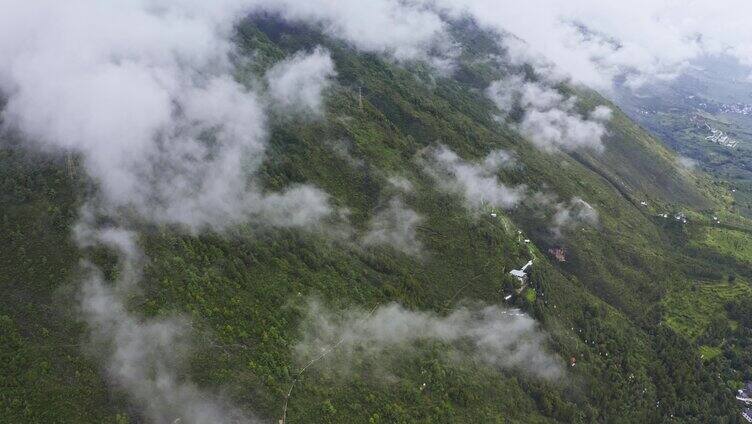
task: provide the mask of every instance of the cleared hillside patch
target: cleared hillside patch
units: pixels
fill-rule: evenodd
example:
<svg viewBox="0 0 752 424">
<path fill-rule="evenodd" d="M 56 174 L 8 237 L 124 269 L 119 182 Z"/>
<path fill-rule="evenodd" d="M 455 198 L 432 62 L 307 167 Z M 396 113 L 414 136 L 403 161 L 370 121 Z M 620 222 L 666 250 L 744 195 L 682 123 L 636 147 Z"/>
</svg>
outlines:
<svg viewBox="0 0 752 424">
<path fill-rule="evenodd" d="M 704 230 L 704 236 L 700 242 L 703 246 L 711 248 L 725 255 L 730 255 L 741 261 L 752 262 L 752 236 L 744 232 L 731 230 L 725 228 L 713 227 L 709 227 Z"/>
<path fill-rule="evenodd" d="M 750 294 L 752 290 L 747 282 L 737 280 L 735 283 L 698 283 L 690 288 L 670 293 L 662 302 L 665 309 L 664 322 L 676 332 L 694 341 L 704 333 L 714 318 L 721 316 L 726 317 L 725 304 L 734 299 Z"/>
</svg>

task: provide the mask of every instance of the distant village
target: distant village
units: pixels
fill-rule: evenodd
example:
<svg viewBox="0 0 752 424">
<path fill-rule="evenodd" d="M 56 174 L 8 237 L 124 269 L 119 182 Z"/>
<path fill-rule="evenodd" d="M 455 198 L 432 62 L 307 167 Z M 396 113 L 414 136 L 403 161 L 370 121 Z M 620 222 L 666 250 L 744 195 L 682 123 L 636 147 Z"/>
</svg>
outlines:
<svg viewBox="0 0 752 424">
<path fill-rule="evenodd" d="M 711 135 L 705 137 L 705 141 L 706 140 L 716 143 L 725 147 L 736 148 L 738 144 L 738 140 L 732 139 L 726 134 L 722 131 L 711 127 L 706 123 L 707 128 L 711 131 Z"/>
<path fill-rule="evenodd" d="M 739 141 L 730 137 L 727 133 L 710 125 L 705 118 L 699 115 L 694 115 L 690 117 L 690 122 L 700 127 L 710 131 L 710 135 L 706 136 L 704 139 L 722 146 L 734 149 L 738 147 Z"/>
<path fill-rule="evenodd" d="M 747 116 L 752 115 L 752 105 L 748 104 L 740 103 L 736 103 L 734 104 L 720 104 L 719 110 L 724 113 L 729 113 L 743 115 Z"/>
</svg>

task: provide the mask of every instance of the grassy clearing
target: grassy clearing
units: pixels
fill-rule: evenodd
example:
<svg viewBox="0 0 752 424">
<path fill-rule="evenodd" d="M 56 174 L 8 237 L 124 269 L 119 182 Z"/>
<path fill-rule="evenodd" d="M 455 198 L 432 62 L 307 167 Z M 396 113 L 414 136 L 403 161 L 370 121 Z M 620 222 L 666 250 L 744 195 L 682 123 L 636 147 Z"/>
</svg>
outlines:
<svg viewBox="0 0 752 424">
<path fill-rule="evenodd" d="M 739 231 L 735 231 L 724 228 L 708 227 L 704 232 L 704 236 L 700 242 L 703 246 L 711 248 L 723 254 L 732 256 L 742 261 L 752 262 L 752 236 L 746 233 Z"/>
<path fill-rule="evenodd" d="M 703 345 L 699 347 L 699 351 L 703 360 L 708 361 L 712 360 L 721 354 L 722 352 L 721 348 L 719 347 Z"/>
<path fill-rule="evenodd" d="M 663 300 L 663 304 L 666 309 L 665 323 L 678 333 L 693 340 L 703 334 L 713 319 L 721 315 L 726 316 L 724 307 L 727 302 L 742 296 L 748 295 L 752 290 L 747 282 L 738 281 L 734 283 L 704 283 L 698 284 L 689 289 L 674 292 L 670 294 Z"/>
<path fill-rule="evenodd" d="M 534 289 L 530 288 L 526 290 L 525 295 L 526 300 L 531 303 L 534 303 L 537 297 L 536 291 Z"/>
</svg>

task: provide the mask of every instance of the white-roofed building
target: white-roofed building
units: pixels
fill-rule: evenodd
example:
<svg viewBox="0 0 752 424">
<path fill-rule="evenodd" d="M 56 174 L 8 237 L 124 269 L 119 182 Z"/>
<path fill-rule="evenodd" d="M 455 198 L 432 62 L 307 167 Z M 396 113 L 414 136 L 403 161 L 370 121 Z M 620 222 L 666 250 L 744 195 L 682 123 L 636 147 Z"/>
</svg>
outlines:
<svg viewBox="0 0 752 424">
<path fill-rule="evenodd" d="M 527 281 L 529 269 L 532 265 L 534 261 L 530 260 L 520 269 L 515 269 L 511 271 L 510 270 L 510 274 L 519 279 L 521 283 L 525 284 Z"/>
<path fill-rule="evenodd" d="M 748 422 L 752 423 L 752 409 L 748 408 L 746 408 L 742 413 L 742 417 L 748 421 Z"/>
</svg>

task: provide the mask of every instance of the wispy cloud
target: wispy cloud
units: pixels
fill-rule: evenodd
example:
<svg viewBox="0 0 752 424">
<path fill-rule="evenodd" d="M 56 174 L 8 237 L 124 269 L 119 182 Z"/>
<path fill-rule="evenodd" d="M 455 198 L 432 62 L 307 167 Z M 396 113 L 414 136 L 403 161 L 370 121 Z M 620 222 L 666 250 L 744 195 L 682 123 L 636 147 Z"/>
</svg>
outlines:
<svg viewBox="0 0 752 424">
<path fill-rule="evenodd" d="M 42 149 L 79 154 L 83 168 L 98 188 L 82 209 L 74 235 L 80 247 L 103 246 L 117 253 L 121 259 L 117 281 L 107 282 L 91 263 L 83 266 L 87 275 L 81 286 L 80 309 L 112 383 L 127 393 L 154 422 L 236 422 L 234 409 L 184 378 L 183 366 L 188 353 L 189 324 L 180 318 L 147 320 L 128 310 L 126 300 L 137 290 L 144 258 L 130 229 L 144 223 L 169 224 L 187 231 L 221 230 L 245 222 L 287 227 L 314 227 L 333 212 L 325 192 L 308 185 L 295 185 L 274 193 L 263 188 L 257 174 L 265 157 L 267 141 L 267 95 L 284 107 L 286 101 L 311 110 L 320 110 L 320 94 L 334 70 L 327 52 L 318 49 L 307 55 L 297 55 L 275 67 L 268 76 L 269 94 L 240 84 L 234 77 L 232 30 L 254 3 L 230 0 L 214 2 L 173 1 L 147 2 L 103 2 L 88 0 L 24 2 L 5 1 L 0 19 L 0 90 L 6 102 L 2 117 L 4 130 L 12 129 Z M 97 222 L 117 223 L 102 228 Z"/>
<path fill-rule="evenodd" d="M 314 1 L 279 0 L 263 2 L 265 8 L 275 11 L 288 20 L 319 24 L 327 34 L 348 41 L 360 50 L 383 54 L 399 61 L 428 60 L 442 56 L 453 47 L 446 40 L 446 25 L 439 15 L 428 7 L 417 2 L 408 2 L 397 0 L 377 0 L 361 2 L 314 0 Z"/>
<path fill-rule="evenodd" d="M 576 111 L 576 97 L 566 97 L 553 88 L 548 86 L 543 82 L 525 81 L 523 76 L 515 75 L 494 82 L 487 88 L 486 94 L 496 105 L 502 113 L 502 117 L 508 117 L 512 111 L 519 110 L 522 114 L 518 121 L 511 121 L 511 124 L 537 147 L 545 151 L 570 150 L 581 148 L 589 148 L 599 151 L 603 150 L 603 137 L 608 133 L 604 123 L 611 118 L 612 111 L 606 106 L 599 105 L 585 118 Z"/>
<path fill-rule="evenodd" d="M 489 306 L 461 307 L 444 316 L 424 311 L 412 311 L 394 303 L 378 307 L 371 312 L 356 308 L 334 312 L 316 301 L 309 303 L 302 322 L 303 339 L 295 346 L 297 354 L 302 363 L 329 351 L 325 367 L 331 373 L 343 375 L 351 374 L 354 363 L 362 361 L 379 362 L 417 353 L 419 344 L 425 342 L 438 342 L 446 344 L 448 356 L 453 360 L 478 362 L 502 369 L 520 370 L 545 379 L 557 379 L 563 376 L 562 364 L 559 358 L 549 352 L 546 346 L 547 336 L 539 328 L 535 321 L 518 310 Z"/>
<path fill-rule="evenodd" d="M 511 187 L 501 182 L 497 174 L 501 169 L 514 163 L 512 156 L 503 150 L 497 150 L 490 153 L 483 161 L 476 163 L 465 161 L 445 146 L 441 146 L 431 150 L 427 157 L 421 160 L 425 170 L 432 176 L 440 187 L 448 191 L 461 195 L 469 208 L 476 209 L 485 204 L 502 208 L 511 208 L 523 200 L 526 190 L 524 186 Z"/>
<path fill-rule="evenodd" d="M 4 124 L 47 148 L 78 153 L 87 172 L 100 187 L 101 206 L 111 211 L 126 209 L 151 222 L 178 223 L 189 229 L 220 228 L 249 220 L 266 221 L 274 225 L 310 225 L 330 213 L 326 194 L 311 186 L 297 187 L 268 195 L 253 178 L 263 159 L 266 147 L 266 113 L 261 96 L 233 80 L 232 44 L 229 39 L 234 23 L 250 7 L 242 2 L 220 2 L 214 5 L 172 1 L 155 8 L 141 2 L 97 2 L 89 0 L 76 0 L 65 4 L 47 1 L 32 3 L 16 1 L 3 9 L 3 40 L 17 40 L 11 45 L 1 41 L 0 90 L 8 97 L 3 116 Z M 320 107 L 319 93 L 334 69 L 325 51 L 318 50 L 307 56 L 298 55 L 274 68 L 269 78 L 271 96 L 279 103 L 290 102 L 309 108 Z"/>
<path fill-rule="evenodd" d="M 334 64 L 330 56 L 329 52 L 319 47 L 309 53 L 299 53 L 273 66 L 265 75 L 268 86 L 273 108 L 281 109 L 282 113 L 296 112 L 300 114 L 309 114 L 315 116 L 323 116 L 323 100 L 322 93 L 332 84 L 332 79 L 336 74 Z"/>
<path fill-rule="evenodd" d="M 686 169 L 691 170 L 696 169 L 699 164 L 697 160 L 684 156 L 678 156 L 677 159 L 677 163 L 682 167 Z"/>
<path fill-rule="evenodd" d="M 107 283 L 99 270 L 91 264 L 84 263 L 86 273 L 79 296 L 81 312 L 90 329 L 91 341 L 97 355 L 102 356 L 106 363 L 106 372 L 111 381 L 130 395 L 132 400 L 142 408 L 149 419 L 157 423 L 171 423 L 179 421 L 185 423 L 252 423 L 256 420 L 232 406 L 215 394 L 202 389 L 184 377 L 190 350 L 190 324 L 179 316 L 145 320 L 130 312 L 124 301 L 136 291 L 143 263 L 143 255 L 138 246 L 136 233 L 116 227 L 94 227 L 92 223 L 83 220 L 77 225 L 76 238 L 81 246 L 105 245 L 118 254 L 120 271 L 115 285 Z"/>
<path fill-rule="evenodd" d="M 641 0 L 627 3 L 601 2 L 593 0 L 578 0 L 563 2 L 540 0 L 525 2 L 509 2 L 500 7 L 494 0 L 430 0 L 442 7 L 446 12 L 457 16 L 463 14 L 472 16 L 482 25 L 500 32 L 513 34 L 524 41 L 524 48 L 514 48 L 519 59 L 539 64 L 541 56 L 574 81 L 599 89 L 609 89 L 617 78 L 626 78 L 626 83 L 633 86 L 658 78 L 671 78 L 692 61 L 706 54 L 726 54 L 739 58 L 743 63 L 752 64 L 752 32 L 746 22 L 746 17 L 751 10 L 749 3 L 742 0 L 726 0 L 721 3 L 705 2 L 680 2 L 673 0 Z"/>
<path fill-rule="evenodd" d="M 405 205 L 401 199 L 396 197 L 390 200 L 387 207 L 382 210 L 377 212 L 369 222 L 367 232 L 362 239 L 362 243 L 368 246 L 373 245 L 386 245 L 411 256 L 417 256 L 421 254 L 422 248 L 421 244 L 417 237 L 416 228 L 422 220 L 419 214 Z"/>
<path fill-rule="evenodd" d="M 557 203 L 555 206 L 555 213 L 552 219 L 552 225 L 551 230 L 557 237 L 561 237 L 565 229 L 569 227 L 580 225 L 596 226 L 599 222 L 599 217 L 598 213 L 589 203 L 578 197 L 573 197 L 568 203 Z"/>
</svg>

